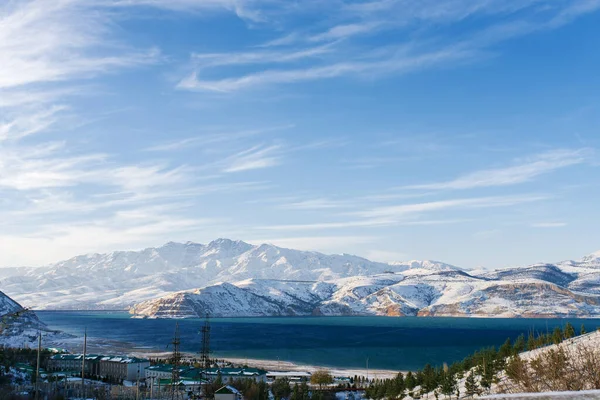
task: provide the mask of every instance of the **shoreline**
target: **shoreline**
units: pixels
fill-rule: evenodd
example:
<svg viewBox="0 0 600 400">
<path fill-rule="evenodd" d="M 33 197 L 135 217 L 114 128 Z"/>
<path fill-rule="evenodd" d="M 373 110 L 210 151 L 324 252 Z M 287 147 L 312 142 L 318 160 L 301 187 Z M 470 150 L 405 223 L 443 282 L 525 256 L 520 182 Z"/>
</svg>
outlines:
<svg viewBox="0 0 600 400">
<path fill-rule="evenodd" d="M 273 371 L 307 371 L 312 373 L 318 370 L 328 370 L 333 376 L 342 377 L 367 376 L 371 379 L 380 379 L 393 378 L 400 372 L 405 374 L 409 371 L 399 371 L 393 370 L 364 368 L 323 366 L 304 364 L 300 364 L 289 361 L 275 360 L 265 359 L 226 357 L 215 356 L 214 358 L 238 365 L 247 365 L 251 367 L 262 369 L 270 372 Z M 151 352 L 135 351 L 130 354 L 138 357 L 143 357 L 160 358 L 164 359 L 171 356 L 171 352 Z M 198 355 L 191 353 L 182 353 L 183 357 L 195 357 Z"/>
<path fill-rule="evenodd" d="M 237 365 L 245 365 L 270 371 L 304 371 L 313 372 L 319 370 L 328 370 L 334 376 L 346 377 L 363 376 L 372 379 L 378 379 L 393 378 L 401 371 L 404 375 L 409 371 L 401 370 L 392 370 L 376 368 L 351 367 L 335 366 L 327 366 L 312 364 L 302 364 L 290 361 L 223 356 L 214 353 L 213 358 L 231 363 Z M 151 358 L 168 359 L 173 354 L 169 351 L 161 351 L 155 348 L 149 347 L 139 347 L 129 343 L 94 337 L 90 337 L 87 344 L 88 350 L 88 354 L 94 352 L 101 354 L 104 353 L 125 353 L 128 355 L 143 358 Z M 58 340 L 48 344 L 56 347 L 67 348 L 75 352 L 82 351 L 83 344 L 80 338 L 74 338 L 63 340 Z M 197 358 L 198 354 L 187 352 L 181 352 L 183 358 Z"/>
<path fill-rule="evenodd" d="M 224 360 L 237 364 L 253 366 L 270 371 L 276 371 L 280 370 L 289 371 L 305 371 L 314 372 L 318 370 L 328 370 L 334 376 L 346 376 L 350 377 L 359 376 L 367 376 L 371 379 L 382 379 L 395 377 L 400 372 L 405 373 L 408 371 L 399 371 L 380 369 L 352 368 L 354 367 L 327 367 L 311 365 L 298 364 L 290 361 L 270 360 L 236 358 L 226 357 Z"/>
</svg>

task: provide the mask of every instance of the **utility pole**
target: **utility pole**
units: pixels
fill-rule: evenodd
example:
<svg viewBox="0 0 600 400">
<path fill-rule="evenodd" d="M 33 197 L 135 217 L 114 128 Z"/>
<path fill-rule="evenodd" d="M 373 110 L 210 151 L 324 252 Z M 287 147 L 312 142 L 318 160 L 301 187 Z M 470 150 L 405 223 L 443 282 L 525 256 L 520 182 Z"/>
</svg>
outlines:
<svg viewBox="0 0 600 400">
<path fill-rule="evenodd" d="M 202 368 L 207 372 L 210 367 L 210 322 L 209 315 L 207 312 L 204 325 L 201 330 L 202 336 L 201 361 Z"/>
<path fill-rule="evenodd" d="M 85 398 L 85 362 L 87 347 L 87 328 L 85 328 L 84 338 L 84 342 L 82 360 L 82 370 L 81 374 L 82 378 L 81 383 L 81 389 L 82 397 Z"/>
<path fill-rule="evenodd" d="M 137 376 L 136 391 L 136 400 L 139 400 L 140 381 L 140 366 L 138 362 L 137 372 Z"/>
<path fill-rule="evenodd" d="M 37 355 L 36 374 L 35 395 L 35 400 L 39 400 L 39 386 L 40 372 L 39 374 L 40 367 L 40 363 L 41 343 L 41 331 L 39 331 L 38 334 L 38 348 Z"/>
<path fill-rule="evenodd" d="M 177 321 L 174 335 L 173 339 L 171 343 L 173 346 L 173 351 L 171 359 L 172 365 L 172 372 L 171 383 L 172 391 L 171 396 L 172 400 L 175 400 L 176 396 L 176 390 L 178 391 L 176 387 L 179 382 L 179 366 L 181 355 L 179 349 L 180 345 L 179 326 Z M 179 397 L 177 393 L 177 398 Z"/>
<path fill-rule="evenodd" d="M 210 359 L 210 320 L 208 312 L 205 317 L 205 322 L 201 330 L 202 338 L 202 344 L 200 358 L 201 367 L 203 371 L 200 376 L 201 382 L 203 377 L 208 382 L 208 372 L 211 366 Z M 205 385 L 205 395 L 209 394 L 206 393 L 207 385 Z M 202 388 L 202 384 L 200 384 L 200 388 Z"/>
</svg>

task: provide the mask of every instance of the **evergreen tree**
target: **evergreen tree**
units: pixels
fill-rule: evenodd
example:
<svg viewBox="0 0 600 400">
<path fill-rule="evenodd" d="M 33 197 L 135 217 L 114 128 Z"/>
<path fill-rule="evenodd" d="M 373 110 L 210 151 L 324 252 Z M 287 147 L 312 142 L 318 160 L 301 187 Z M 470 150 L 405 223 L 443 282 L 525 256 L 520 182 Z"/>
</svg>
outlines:
<svg viewBox="0 0 600 400">
<path fill-rule="evenodd" d="M 563 333 L 560 327 L 556 327 L 553 332 L 551 337 L 552 339 L 552 343 L 554 344 L 558 344 L 562 342 L 563 338 Z"/>
<path fill-rule="evenodd" d="M 501 358 L 505 358 L 508 357 L 512 354 L 513 348 L 510 338 L 507 338 L 506 340 L 500 348 L 498 352 L 499 354 L 497 355 Z"/>
<path fill-rule="evenodd" d="M 405 384 L 406 388 L 412 391 L 415 387 L 416 386 L 416 382 L 412 372 L 409 371 L 406 375 L 405 380 Z"/>
<path fill-rule="evenodd" d="M 587 332 L 583 323 L 580 328 L 580 335 L 583 335 L 587 333 Z"/>
<path fill-rule="evenodd" d="M 292 391 L 291 400 L 300 400 L 301 398 L 299 386 L 296 382 Z"/>
<path fill-rule="evenodd" d="M 449 373 L 444 373 L 443 376 L 440 388 L 442 394 L 443 394 L 448 397 L 449 397 L 456 391 L 457 387 L 457 383 L 456 378 L 453 374 Z"/>
<path fill-rule="evenodd" d="M 437 374 L 434 368 L 430 364 L 426 364 L 423 370 L 421 375 L 422 377 L 421 381 L 421 385 L 425 392 L 426 393 L 433 391 L 438 385 Z"/>
<path fill-rule="evenodd" d="M 302 400 L 307 400 L 310 398 L 309 393 L 309 388 L 307 383 L 305 382 L 307 381 L 303 381 L 300 385 L 300 391 L 302 396 Z"/>
<path fill-rule="evenodd" d="M 524 351 L 526 347 L 525 336 L 522 334 L 517 337 L 517 338 L 513 346 L 513 355 Z"/>
<path fill-rule="evenodd" d="M 470 397 L 473 397 L 474 395 L 478 395 L 482 392 L 479 389 L 477 382 L 473 373 L 473 371 L 471 371 L 467 376 L 466 380 L 465 381 L 465 385 L 466 395 Z"/>
<path fill-rule="evenodd" d="M 405 385 L 404 376 L 401 372 L 399 373 L 398 373 L 394 380 L 395 389 L 397 397 L 403 397 L 405 389 Z"/>
<path fill-rule="evenodd" d="M 537 346 L 536 339 L 533 333 L 534 332 L 530 332 L 528 336 L 527 345 L 527 350 L 529 351 L 534 350 Z"/>
<path fill-rule="evenodd" d="M 567 339 L 571 338 L 575 336 L 575 331 L 573 326 L 568 322 L 567 322 L 565 326 L 564 333 L 564 338 Z"/>
</svg>

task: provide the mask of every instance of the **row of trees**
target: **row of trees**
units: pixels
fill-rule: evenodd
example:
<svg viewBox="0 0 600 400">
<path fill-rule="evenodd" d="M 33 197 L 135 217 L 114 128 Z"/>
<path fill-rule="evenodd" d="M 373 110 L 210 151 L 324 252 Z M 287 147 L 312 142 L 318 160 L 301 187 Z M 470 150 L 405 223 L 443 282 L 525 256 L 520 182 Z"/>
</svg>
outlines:
<svg viewBox="0 0 600 400">
<path fill-rule="evenodd" d="M 548 345 L 560 343 L 564 340 L 575 336 L 575 328 L 568 322 L 563 329 L 556 327 L 552 332 L 535 334 L 531 332 L 526 340 L 525 335 L 520 335 L 513 343 L 509 337 L 500 347 L 489 347 L 480 350 L 451 365 L 433 366 L 428 364 L 422 369 L 414 373 L 409 372 L 405 375 L 400 373 L 393 379 L 378 380 L 371 383 L 366 392 L 368 397 L 374 399 L 384 399 L 401 398 L 408 394 L 413 397 L 417 395 L 423 396 L 427 393 L 433 393 L 436 399 L 442 396 L 449 398 L 456 395 L 457 399 L 460 395 L 458 381 L 465 378 L 465 394 L 469 396 L 478 395 L 489 391 L 492 385 L 499 382 L 498 375 L 507 368 L 510 362 L 516 363 L 519 358 L 518 354 L 524 351 L 537 349 Z M 535 369 L 520 368 L 521 374 L 526 370 L 535 372 Z M 583 324 L 580 330 L 581 334 L 587 333 Z M 517 371 L 517 364 L 513 364 L 514 370 Z M 522 375 L 526 381 L 526 376 Z"/>
<path fill-rule="evenodd" d="M 278 378 L 270 385 L 270 390 L 275 400 L 287 399 L 294 400 L 323 400 L 330 397 L 320 391 L 313 391 L 306 382 L 294 383 L 293 386 L 288 379 L 282 378 Z M 269 386 L 264 382 L 256 382 L 250 379 L 236 379 L 228 384 L 242 393 L 245 400 L 269 400 Z M 213 397 L 215 391 L 222 387 L 223 383 L 216 380 L 207 386 L 209 386 L 206 393 L 209 398 Z"/>
</svg>

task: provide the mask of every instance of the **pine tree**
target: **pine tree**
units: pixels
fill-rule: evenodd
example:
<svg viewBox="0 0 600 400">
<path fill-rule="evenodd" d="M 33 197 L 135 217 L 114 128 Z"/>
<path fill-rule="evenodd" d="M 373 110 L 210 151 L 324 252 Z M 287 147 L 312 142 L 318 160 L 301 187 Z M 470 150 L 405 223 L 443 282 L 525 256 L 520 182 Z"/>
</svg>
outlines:
<svg viewBox="0 0 600 400">
<path fill-rule="evenodd" d="M 467 375 L 467 377 L 465 381 L 465 385 L 466 395 L 470 397 L 472 397 L 477 394 L 478 395 L 481 393 L 474 375 L 472 371 Z"/>
<path fill-rule="evenodd" d="M 571 338 L 575 336 L 575 331 L 573 326 L 568 322 L 567 322 L 565 326 L 564 333 L 564 338 L 567 339 Z"/>
<path fill-rule="evenodd" d="M 421 385 L 425 391 L 427 393 L 435 389 L 438 385 L 437 379 L 437 375 L 435 370 L 430 364 L 426 364 L 421 375 L 422 377 Z"/>
<path fill-rule="evenodd" d="M 510 338 L 507 338 L 503 345 L 500 348 L 498 352 L 498 356 L 501 358 L 505 358 L 511 355 L 512 351 L 512 346 Z"/>
<path fill-rule="evenodd" d="M 406 388 L 412 391 L 416 385 L 416 382 L 412 372 L 409 371 L 406 376 L 405 379 L 405 384 Z"/>
<path fill-rule="evenodd" d="M 523 334 L 520 334 L 522 335 L 518 336 L 514 344 L 513 349 L 513 354 L 517 354 L 524 351 L 526 347 L 525 338 Z"/>
<path fill-rule="evenodd" d="M 457 383 L 456 379 L 454 375 L 455 374 L 448 373 L 444 373 L 444 376 L 442 380 L 440 389 L 441 389 L 442 394 L 447 395 L 445 396 L 449 397 L 456 391 Z"/>
<path fill-rule="evenodd" d="M 556 327 L 553 332 L 551 338 L 552 336 L 552 343 L 554 344 L 558 344 L 562 342 L 563 338 L 563 333 L 560 327 Z"/>
<path fill-rule="evenodd" d="M 585 328 L 584 324 L 582 324 L 580 330 L 580 335 L 583 335 L 587 333 L 586 329 Z"/>
<path fill-rule="evenodd" d="M 528 336 L 527 345 L 527 350 L 532 351 L 530 350 L 534 350 L 537 346 L 536 340 L 534 335 L 533 332 L 530 332 Z"/>
</svg>

